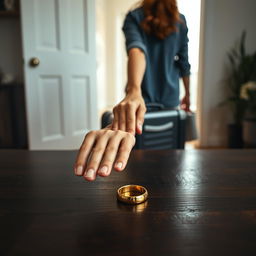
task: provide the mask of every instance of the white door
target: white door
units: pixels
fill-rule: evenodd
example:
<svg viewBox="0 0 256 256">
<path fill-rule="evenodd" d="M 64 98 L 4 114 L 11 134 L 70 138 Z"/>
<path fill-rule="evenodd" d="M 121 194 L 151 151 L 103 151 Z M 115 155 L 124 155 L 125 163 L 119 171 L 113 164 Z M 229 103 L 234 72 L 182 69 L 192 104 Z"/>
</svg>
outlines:
<svg viewBox="0 0 256 256">
<path fill-rule="evenodd" d="M 25 81 L 25 88 L 29 144 L 29 149 L 75 149 L 80 145 L 85 134 L 88 130 L 97 128 L 98 119 L 97 115 L 96 92 L 96 65 L 95 42 L 95 11 L 94 0 L 21 0 L 22 31 Z"/>
</svg>

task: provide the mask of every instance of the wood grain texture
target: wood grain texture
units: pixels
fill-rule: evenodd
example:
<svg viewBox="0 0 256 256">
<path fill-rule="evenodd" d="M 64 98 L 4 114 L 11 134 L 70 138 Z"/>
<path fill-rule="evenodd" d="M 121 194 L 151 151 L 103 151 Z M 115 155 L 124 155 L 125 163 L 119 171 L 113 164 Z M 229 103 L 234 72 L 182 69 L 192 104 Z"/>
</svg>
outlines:
<svg viewBox="0 0 256 256">
<path fill-rule="evenodd" d="M 109 178 L 99 178 L 94 182 L 89 183 L 73 174 L 72 166 L 77 152 L 66 151 L 42 152 L 14 151 L 0 151 L 0 255 L 143 255 L 254 255 L 256 251 L 256 150 L 196 150 L 194 151 L 133 151 L 128 166 L 124 172 L 120 173 L 113 172 Z M 144 205 L 132 206 L 116 202 L 116 188 L 126 184 L 141 184 L 149 190 L 149 200 Z"/>
</svg>

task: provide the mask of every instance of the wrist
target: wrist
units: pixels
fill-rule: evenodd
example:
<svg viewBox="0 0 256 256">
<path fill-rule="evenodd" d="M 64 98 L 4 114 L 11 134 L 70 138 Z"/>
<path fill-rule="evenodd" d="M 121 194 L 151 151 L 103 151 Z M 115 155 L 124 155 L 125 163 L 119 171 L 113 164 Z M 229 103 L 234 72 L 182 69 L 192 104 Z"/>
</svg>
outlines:
<svg viewBox="0 0 256 256">
<path fill-rule="evenodd" d="M 130 86 L 128 85 L 126 90 L 126 94 L 132 94 L 141 95 L 142 94 L 141 89 L 140 87 L 136 86 Z"/>
</svg>

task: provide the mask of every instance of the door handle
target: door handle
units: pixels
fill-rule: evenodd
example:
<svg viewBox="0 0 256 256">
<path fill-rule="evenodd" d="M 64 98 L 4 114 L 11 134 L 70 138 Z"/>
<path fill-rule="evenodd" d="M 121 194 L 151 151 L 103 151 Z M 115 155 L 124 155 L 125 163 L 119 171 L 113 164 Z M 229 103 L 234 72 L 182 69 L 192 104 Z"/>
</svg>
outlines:
<svg viewBox="0 0 256 256">
<path fill-rule="evenodd" d="M 32 57 L 34 58 L 31 58 L 29 63 L 31 67 L 36 67 L 40 64 L 40 60 L 36 57 Z"/>
</svg>

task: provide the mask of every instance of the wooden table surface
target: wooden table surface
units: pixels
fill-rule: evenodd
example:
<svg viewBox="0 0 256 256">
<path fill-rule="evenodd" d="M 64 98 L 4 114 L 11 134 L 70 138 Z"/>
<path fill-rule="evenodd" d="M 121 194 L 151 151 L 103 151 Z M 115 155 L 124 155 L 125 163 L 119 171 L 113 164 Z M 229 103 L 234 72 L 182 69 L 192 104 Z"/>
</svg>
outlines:
<svg viewBox="0 0 256 256">
<path fill-rule="evenodd" d="M 90 183 L 73 174 L 72 167 L 76 153 L 72 151 L 39 152 L 19 151 L 0 151 L 0 255 L 114 255 L 118 256 L 129 255 L 202 255 L 206 256 L 217 255 L 256 255 L 256 150 L 196 150 L 194 151 L 134 151 L 125 172 L 119 173 L 114 172 L 109 178 L 99 178 L 94 182 Z M 116 199 L 116 188 L 126 184 L 142 184 L 150 191 L 147 203 L 135 207 L 118 203 Z"/>
</svg>

